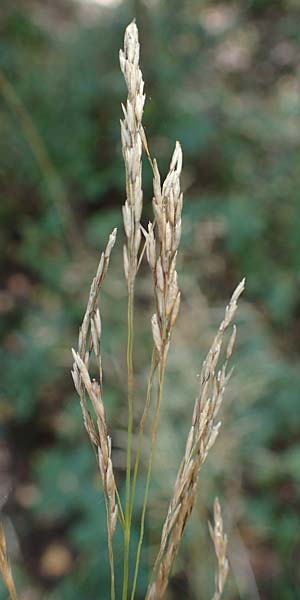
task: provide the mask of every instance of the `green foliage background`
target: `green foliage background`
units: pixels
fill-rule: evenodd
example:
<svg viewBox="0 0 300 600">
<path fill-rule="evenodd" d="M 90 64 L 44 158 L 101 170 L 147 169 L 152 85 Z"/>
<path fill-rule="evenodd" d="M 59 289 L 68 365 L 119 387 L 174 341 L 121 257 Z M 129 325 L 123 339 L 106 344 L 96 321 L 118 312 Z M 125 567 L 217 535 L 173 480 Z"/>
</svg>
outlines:
<svg viewBox="0 0 300 600">
<path fill-rule="evenodd" d="M 142 44 L 142 61 L 147 97 L 145 123 L 152 150 L 165 173 L 174 140 L 181 140 L 185 159 L 183 183 L 185 191 L 184 227 L 180 271 L 183 302 L 167 380 L 154 482 L 138 596 L 142 599 L 148 571 L 189 424 L 197 382 L 195 377 L 226 301 L 237 282 L 246 274 L 247 290 L 240 313 L 239 340 L 234 360 L 236 369 L 227 397 L 222 434 L 202 475 L 198 506 L 191 525 L 187 530 L 168 598 L 208 598 L 213 588 L 213 558 L 205 527 L 216 491 L 222 497 L 230 540 L 231 574 L 227 598 L 295 600 L 299 591 L 300 410 L 299 405 L 300 280 L 299 273 L 300 239 L 299 165 L 300 97 L 299 71 L 300 7 L 296 0 L 248 0 L 240 3 L 191 0 L 124 1 L 105 9 L 69 0 L 51 2 L 2 0 L 0 11 L 0 134 L 1 227 L 0 250 L 1 286 L 1 501 L 16 563 L 18 588 L 24 590 L 24 599 L 105 600 L 109 596 L 104 507 L 93 458 L 82 427 L 80 413 L 69 375 L 71 360 L 69 348 L 76 343 L 76 335 L 99 254 L 112 227 L 120 226 L 119 237 L 102 301 L 104 329 L 105 399 L 112 433 L 118 477 L 122 486 L 124 434 L 126 411 L 124 357 L 126 296 L 121 263 L 122 240 L 120 208 L 124 199 L 124 177 L 119 138 L 120 104 L 126 93 L 117 62 L 125 25 L 136 15 Z M 138 373 L 137 390 L 144 390 L 150 349 L 149 318 L 151 312 L 149 279 L 144 269 L 138 291 L 135 364 Z M 145 205 L 151 215 L 151 175 L 145 163 Z M 141 475 L 134 534 L 136 540 L 143 479 Z M 117 540 L 117 565 L 122 565 L 121 539 Z"/>
</svg>

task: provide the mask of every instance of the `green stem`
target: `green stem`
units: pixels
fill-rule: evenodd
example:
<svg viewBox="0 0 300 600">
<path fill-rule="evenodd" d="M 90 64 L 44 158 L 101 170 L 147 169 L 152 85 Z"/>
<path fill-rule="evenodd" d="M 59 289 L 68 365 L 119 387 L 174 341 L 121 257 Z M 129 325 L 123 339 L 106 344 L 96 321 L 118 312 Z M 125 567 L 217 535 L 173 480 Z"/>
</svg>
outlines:
<svg viewBox="0 0 300 600">
<path fill-rule="evenodd" d="M 144 429 L 145 423 L 149 409 L 151 400 L 151 396 L 153 384 L 154 377 L 158 363 L 156 353 L 157 355 L 155 348 L 152 353 L 150 372 L 149 374 L 147 390 L 146 399 L 144 410 L 140 421 L 139 428 L 138 446 L 136 456 L 132 486 L 131 498 L 130 513 L 130 522 L 131 524 L 133 510 L 136 487 L 136 484 L 138 472 L 141 453 L 143 436 Z"/>
<path fill-rule="evenodd" d="M 128 587 L 129 569 L 130 530 L 130 506 L 131 484 L 131 465 L 132 443 L 133 411 L 133 311 L 134 289 L 134 284 L 131 278 L 128 287 L 128 331 L 127 354 L 128 397 L 128 420 L 127 443 L 126 476 L 125 510 L 124 548 L 124 559 L 123 582 L 122 600 L 127 600 Z"/>
<path fill-rule="evenodd" d="M 136 558 L 133 585 L 131 597 L 131 600 L 134 600 L 140 561 L 142 545 L 144 536 L 145 518 L 148 500 L 149 491 L 151 475 L 156 442 L 158 422 L 160 407 L 162 398 L 166 360 L 166 354 L 163 347 L 162 356 L 159 365 L 159 372 L 157 396 L 155 411 L 152 429 L 151 442 L 151 447 L 149 459 L 147 475 L 144 498 L 142 512 L 140 528 L 140 533 Z"/>
</svg>

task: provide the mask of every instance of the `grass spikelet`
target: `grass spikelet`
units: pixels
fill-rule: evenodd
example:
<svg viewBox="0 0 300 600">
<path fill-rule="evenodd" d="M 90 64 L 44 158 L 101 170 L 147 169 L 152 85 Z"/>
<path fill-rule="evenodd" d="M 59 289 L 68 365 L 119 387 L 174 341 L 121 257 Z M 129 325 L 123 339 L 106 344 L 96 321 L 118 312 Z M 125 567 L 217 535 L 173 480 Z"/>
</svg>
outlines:
<svg viewBox="0 0 300 600">
<path fill-rule="evenodd" d="M 220 504 L 218 498 L 216 498 L 214 504 L 214 527 L 209 522 L 209 528 L 212 540 L 213 540 L 218 566 L 215 578 L 215 592 L 212 600 L 220 600 L 222 594 L 224 589 L 227 578 L 229 568 L 227 556 L 227 536 L 223 530 L 223 523 Z"/>
</svg>

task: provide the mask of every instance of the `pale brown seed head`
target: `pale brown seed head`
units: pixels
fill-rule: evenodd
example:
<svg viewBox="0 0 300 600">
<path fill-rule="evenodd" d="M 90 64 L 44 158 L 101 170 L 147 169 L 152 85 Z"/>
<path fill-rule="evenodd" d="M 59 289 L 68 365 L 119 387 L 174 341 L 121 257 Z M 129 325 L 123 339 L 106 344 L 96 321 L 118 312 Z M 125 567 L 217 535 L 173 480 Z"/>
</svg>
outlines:
<svg viewBox="0 0 300 600">
<path fill-rule="evenodd" d="M 195 499 L 198 474 L 219 433 L 221 422 L 215 422 L 222 402 L 226 383 L 228 379 L 226 372 L 227 361 L 231 354 L 236 333 L 234 329 L 227 347 L 227 356 L 225 364 L 217 371 L 217 365 L 225 331 L 230 326 L 236 310 L 238 299 L 244 288 L 244 281 L 235 290 L 229 303 L 225 310 L 225 316 L 213 341 L 212 345 L 204 362 L 200 378 L 200 389 L 195 403 L 192 424 L 187 440 L 185 454 L 179 469 L 162 532 L 160 548 L 155 563 L 153 572 L 155 576 L 153 584 L 148 588 L 146 600 L 153 597 L 158 599 L 162 597 L 167 586 L 172 564 L 178 549 L 185 525 L 194 505 Z M 216 525 L 213 536 L 218 562 L 218 572 L 215 596 L 212 600 L 219 600 L 225 584 L 228 570 L 228 563 L 226 557 L 226 549 L 227 539 L 223 532 L 219 505 L 216 500 L 214 512 Z"/>
</svg>

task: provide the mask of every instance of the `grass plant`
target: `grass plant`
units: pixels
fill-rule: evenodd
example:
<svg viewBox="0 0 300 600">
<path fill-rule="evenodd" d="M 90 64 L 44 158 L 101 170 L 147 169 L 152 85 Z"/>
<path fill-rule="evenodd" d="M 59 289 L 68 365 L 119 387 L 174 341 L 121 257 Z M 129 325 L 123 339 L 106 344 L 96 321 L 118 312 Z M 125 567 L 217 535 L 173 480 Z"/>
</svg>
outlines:
<svg viewBox="0 0 300 600">
<path fill-rule="evenodd" d="M 157 162 L 151 156 L 142 120 L 145 100 L 143 76 L 139 64 L 140 50 L 137 25 L 133 21 L 125 30 L 124 49 L 120 51 L 120 65 L 127 86 L 128 94 L 121 122 L 121 138 L 126 177 L 126 198 L 123 208 L 125 239 L 123 255 L 124 271 L 128 294 L 127 315 L 127 383 L 128 408 L 125 497 L 123 503 L 119 493 L 112 460 L 112 445 L 105 412 L 101 348 L 101 320 L 99 300 L 117 233 L 114 229 L 102 254 L 91 286 L 86 309 L 80 329 L 77 350 L 73 350 L 74 363 L 72 373 L 75 388 L 79 396 L 84 425 L 96 458 L 105 498 L 107 521 L 107 533 L 111 580 L 111 600 L 116 598 L 114 547 L 114 534 L 118 525 L 122 528 L 124 541 L 122 600 L 135 600 L 148 500 L 168 356 L 172 334 L 179 313 L 180 295 L 176 265 L 181 233 L 181 219 L 183 200 L 180 182 L 183 158 L 180 143 L 176 142 L 167 175 L 162 182 Z M 236 288 L 226 308 L 224 317 L 205 359 L 199 379 L 199 389 L 196 399 L 184 455 L 180 465 L 162 530 L 161 539 L 145 596 L 146 600 L 158 600 L 164 596 L 186 524 L 195 504 L 199 472 L 217 438 L 221 424 L 217 419 L 230 373 L 226 370 L 234 347 L 236 329 L 233 323 L 239 297 L 244 289 L 244 279 Z M 144 409 L 137 430 L 137 449 L 133 454 L 133 435 L 135 400 L 133 357 L 135 298 L 135 284 L 141 262 L 145 256 L 152 274 L 155 311 L 151 320 L 153 344 Z M 130 576 L 130 558 L 132 521 L 143 440 L 151 402 L 154 406 L 152 421 L 150 425 L 151 441 L 145 478 L 144 495 L 140 520 L 140 529 L 132 580 Z M 223 591 L 228 573 L 227 540 L 223 527 L 220 505 L 216 498 L 214 505 L 214 524 L 209 526 L 217 558 L 214 600 L 219 600 Z M 147 157 L 153 173 L 153 219 L 146 228 L 142 223 L 143 201 L 142 178 L 142 153 Z M 7 556 L 4 533 L 1 529 L 0 546 L 0 567 L 3 578 L 12 600 L 17 600 Z M 96 379 L 92 375 L 95 362 L 97 367 Z M 226 346 L 224 335 L 231 330 Z M 225 344 L 224 361 L 221 352 Z"/>
<path fill-rule="evenodd" d="M 124 271 L 127 284 L 128 300 L 127 374 L 128 386 L 128 423 L 127 434 L 125 502 L 123 507 L 116 485 L 111 458 L 111 442 L 106 424 L 102 393 L 102 378 L 100 344 L 101 322 L 97 301 L 108 266 L 110 254 L 116 238 L 116 229 L 111 235 L 106 249 L 101 258 L 96 277 L 93 282 L 83 323 L 80 329 L 78 351 L 74 352 L 73 380 L 80 399 L 85 425 L 97 457 L 106 500 L 109 555 L 111 570 L 111 598 L 115 599 L 115 581 L 113 551 L 113 538 L 118 516 L 124 535 L 124 554 L 122 600 L 135 598 L 152 470 L 169 348 L 180 305 L 180 293 L 176 268 L 177 253 L 180 242 L 183 199 L 180 184 L 183 157 L 180 143 L 176 142 L 168 173 L 162 183 L 157 161 L 151 157 L 142 119 L 145 100 L 143 76 L 139 66 L 140 50 L 137 25 L 133 21 L 125 30 L 124 49 L 120 51 L 120 66 L 126 82 L 128 93 L 126 104 L 122 106 L 124 117 L 121 121 L 121 138 L 126 177 L 126 198 L 123 208 L 125 239 L 123 254 Z M 195 503 L 198 474 L 219 433 L 220 425 L 217 418 L 229 377 L 226 370 L 235 343 L 236 329 L 234 325 L 227 345 L 224 365 L 218 367 L 225 331 L 231 327 L 237 307 L 237 302 L 244 288 L 244 280 L 237 286 L 225 311 L 225 315 L 202 367 L 199 388 L 184 456 L 180 466 L 162 531 L 161 540 L 145 598 L 151 600 L 162 598 L 167 588 L 172 566 L 179 547 L 185 526 Z M 153 347 L 144 409 L 138 428 L 138 442 L 135 458 L 132 451 L 134 403 L 134 379 L 133 362 L 135 282 L 144 253 L 152 273 L 155 310 L 151 320 Z M 140 525 L 140 532 L 132 581 L 130 587 L 129 566 L 132 517 L 145 425 L 153 395 L 154 411 L 151 427 L 151 443 L 148 461 Z M 228 566 L 226 555 L 227 538 L 224 533 L 220 506 L 217 499 L 214 506 L 215 525 L 210 527 L 218 562 L 214 600 L 220 598 L 226 581 Z M 142 175 L 142 155 L 144 151 L 153 173 L 153 220 L 146 229 L 141 223 L 143 206 Z M 99 365 L 99 382 L 92 381 L 89 371 L 90 354 L 93 350 Z M 87 406 L 86 394 L 89 398 L 95 415 L 93 419 Z"/>
</svg>

